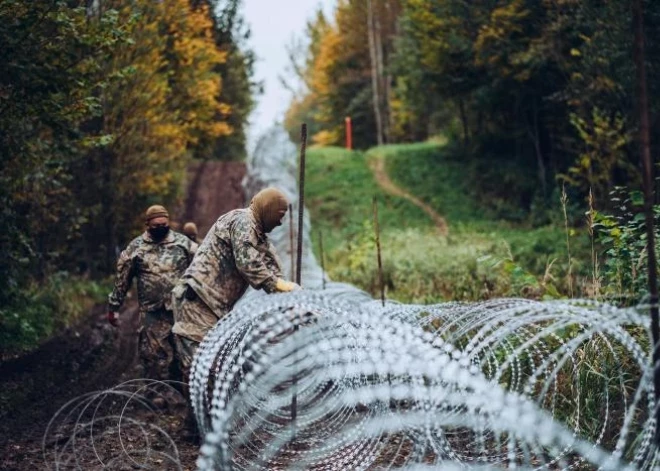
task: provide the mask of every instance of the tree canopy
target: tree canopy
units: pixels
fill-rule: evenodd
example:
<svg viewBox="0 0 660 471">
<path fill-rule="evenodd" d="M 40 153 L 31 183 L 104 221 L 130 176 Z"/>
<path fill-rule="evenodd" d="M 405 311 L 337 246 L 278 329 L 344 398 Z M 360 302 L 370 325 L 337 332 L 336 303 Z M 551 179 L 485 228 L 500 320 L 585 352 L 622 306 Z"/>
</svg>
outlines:
<svg viewBox="0 0 660 471">
<path fill-rule="evenodd" d="M 180 201 L 186 166 L 192 159 L 242 159 L 245 154 L 245 124 L 257 90 L 252 78 L 252 54 L 246 43 L 248 32 L 239 16 L 239 0 L 192 1 L 188 0 L 106 0 L 93 2 L 50 0 L 7 0 L 0 3 L 0 151 L 0 199 L 5 225 L 0 234 L 4 255 L 0 260 L 0 274 L 5 281 L 0 296 L 4 319 L 8 307 L 19 304 L 25 288 L 58 270 L 101 277 L 112 271 L 117 251 L 140 230 L 142 210 L 154 202 L 172 206 Z"/>
<path fill-rule="evenodd" d="M 505 201 L 528 212 L 535 203 L 554 198 L 552 192 L 562 180 L 585 198 L 591 189 L 598 203 L 603 203 L 612 189 L 622 183 L 636 184 L 639 180 L 638 149 L 632 138 L 636 129 L 632 20 L 629 1 L 603 2 L 599 0 L 520 0 L 467 2 L 460 0 L 339 0 L 330 19 L 319 13 L 310 21 L 306 33 L 306 50 L 295 58 L 305 82 L 293 98 L 285 120 L 292 133 L 303 118 L 311 123 L 314 143 L 340 145 L 344 138 L 344 117 L 352 116 L 354 145 L 364 149 L 380 142 L 417 142 L 441 133 L 449 137 L 464 157 L 486 202 Z M 657 77 L 660 66 L 660 3 L 645 0 L 644 7 L 653 133 L 657 135 L 660 92 Z"/>
</svg>

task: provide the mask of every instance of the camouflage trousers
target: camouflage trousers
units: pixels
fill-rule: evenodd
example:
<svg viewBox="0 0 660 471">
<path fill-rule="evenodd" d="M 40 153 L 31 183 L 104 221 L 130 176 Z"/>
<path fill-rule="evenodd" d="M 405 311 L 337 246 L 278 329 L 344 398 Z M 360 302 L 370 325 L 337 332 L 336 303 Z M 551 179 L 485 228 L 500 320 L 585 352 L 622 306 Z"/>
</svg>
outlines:
<svg viewBox="0 0 660 471">
<path fill-rule="evenodd" d="M 190 375 L 193 359 L 199 343 L 182 336 L 176 334 L 172 334 L 175 340 L 176 351 L 176 355 L 178 362 L 178 367 L 182 377 L 180 380 L 187 384 L 182 386 L 183 395 L 188 398 L 188 403 L 186 409 L 186 415 L 184 421 L 184 430 L 189 434 L 194 436 L 199 434 L 192 404 L 190 402 Z"/>
<path fill-rule="evenodd" d="M 173 334 L 174 336 L 176 348 L 176 354 L 179 368 L 183 377 L 183 381 L 190 384 L 190 375 L 193 359 L 199 344 L 199 343 L 179 335 Z"/>
<path fill-rule="evenodd" d="M 192 289 L 188 288 L 184 284 L 184 289 L 175 289 L 172 301 L 175 319 L 206 319 L 210 316 L 215 317 L 212 310 L 196 295 Z M 189 336 L 178 334 L 173 334 L 175 339 L 177 362 L 185 383 L 190 381 L 190 373 L 194 356 L 200 342 L 189 338 L 194 335 Z M 206 329 L 203 322 L 200 322 L 195 331 L 197 334 L 204 335 Z"/>
<path fill-rule="evenodd" d="M 143 324 L 139 334 L 138 351 L 143 370 L 142 374 L 144 378 L 162 380 L 178 379 L 174 362 L 174 339 L 171 330 L 173 323 L 173 316 L 172 312 L 161 308 L 160 310 L 144 313 Z"/>
</svg>

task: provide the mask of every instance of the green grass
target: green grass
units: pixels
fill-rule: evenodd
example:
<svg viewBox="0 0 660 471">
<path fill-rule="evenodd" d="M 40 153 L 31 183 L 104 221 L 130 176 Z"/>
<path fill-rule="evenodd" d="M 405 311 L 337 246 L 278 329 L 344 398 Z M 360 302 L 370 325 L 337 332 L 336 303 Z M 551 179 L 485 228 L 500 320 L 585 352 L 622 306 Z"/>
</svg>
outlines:
<svg viewBox="0 0 660 471">
<path fill-rule="evenodd" d="M 394 182 L 428 204 L 444 217 L 450 225 L 476 223 L 483 223 L 485 216 L 483 210 L 475 200 L 474 195 L 475 190 L 467 178 L 465 164 L 459 158 L 452 156 L 445 145 L 436 143 L 409 144 L 381 146 L 370 150 L 367 154 L 370 158 L 386 158 L 386 168 L 389 175 Z"/>
<path fill-rule="evenodd" d="M 373 196 L 377 197 L 379 208 L 379 220 L 382 227 L 417 228 L 423 229 L 432 227 L 432 223 L 424 212 L 408 201 L 385 194 L 376 183 L 368 166 L 365 154 L 358 152 L 353 152 L 338 148 L 312 148 L 307 152 L 306 171 L 306 205 L 311 212 L 314 236 L 317 237 L 318 231 L 322 231 L 326 249 L 334 250 L 338 245 L 362 232 L 364 221 L 373 220 Z"/>
<path fill-rule="evenodd" d="M 316 148 L 309 151 L 307 165 L 307 205 L 311 213 L 315 251 L 318 256 L 318 233 L 323 232 L 326 268 L 331 278 L 352 283 L 376 295 L 378 291 L 372 209 L 372 196 L 378 197 L 384 268 L 388 297 L 405 302 L 436 302 L 446 300 L 475 300 L 499 296 L 556 297 L 568 294 L 567 280 L 568 262 L 565 231 L 560 224 L 534 228 L 524 224 L 514 224 L 491 218 L 493 214 L 481 206 L 461 161 L 453 157 L 442 144 L 422 144 L 377 147 L 366 153 L 352 152 L 339 148 Z M 377 184 L 369 167 L 369 159 L 385 158 L 390 178 L 401 187 L 429 204 L 449 222 L 449 237 L 442 237 L 437 234 L 429 217 L 421 210 L 405 199 L 385 194 Z M 578 278 L 573 283 L 578 286 L 580 277 L 586 278 L 589 264 L 582 255 L 587 252 L 589 240 L 585 233 L 574 232 L 570 237 L 572 256 L 572 271 Z M 576 288 L 573 295 L 583 294 Z"/>
<path fill-rule="evenodd" d="M 562 212 L 559 200 L 551 202 L 549 210 L 552 214 L 552 223 L 537 227 L 530 222 L 532 214 L 525 217 L 503 204 L 498 212 L 480 202 L 479 188 L 470 180 L 470 173 L 459 154 L 451 146 L 435 143 L 418 143 L 420 144 L 383 146 L 370 150 L 370 158 L 385 158 L 388 174 L 395 183 L 426 202 L 447 220 L 452 238 L 464 238 L 476 233 L 494 240 L 499 240 L 508 245 L 511 258 L 525 270 L 538 277 L 546 275 L 546 271 L 551 264 L 555 273 L 566 274 L 568 267 L 566 235 L 562 219 Z M 570 230 L 569 241 L 571 246 L 572 270 L 578 277 L 587 277 L 590 258 L 590 240 L 587 231 Z M 496 213 L 507 212 L 516 212 L 508 217 L 495 217 Z M 503 181 L 501 185 L 515 187 L 513 182 Z M 524 222 L 511 222 L 520 219 Z"/>
<path fill-rule="evenodd" d="M 458 242 L 439 236 L 433 230 L 405 229 L 399 230 L 390 228 L 383 231 L 382 235 L 384 280 L 388 298 L 414 303 L 432 303 L 448 300 L 475 300 L 512 294 L 512 287 L 508 278 L 499 275 L 499 269 L 493 270 L 493 265 L 507 256 L 506 247 L 486 238 L 476 235 Z M 377 296 L 379 292 L 378 276 L 376 268 L 376 249 L 369 223 L 365 225 L 362 235 L 348 241 L 329 254 L 326 259 L 330 278 L 351 283 Z"/>
</svg>

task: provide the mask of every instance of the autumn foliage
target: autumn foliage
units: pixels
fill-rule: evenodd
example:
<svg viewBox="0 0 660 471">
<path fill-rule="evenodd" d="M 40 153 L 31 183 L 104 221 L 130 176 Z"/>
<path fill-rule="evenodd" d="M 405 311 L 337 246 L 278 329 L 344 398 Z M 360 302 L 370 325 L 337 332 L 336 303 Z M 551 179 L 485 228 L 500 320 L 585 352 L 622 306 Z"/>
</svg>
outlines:
<svg viewBox="0 0 660 471">
<path fill-rule="evenodd" d="M 462 0 L 339 0 L 330 17 L 319 12 L 308 24 L 304 40 L 291 49 L 292 67 L 300 79 L 285 120 L 293 136 L 303 119 L 311 127 L 313 142 L 322 145 L 343 145 L 345 116 L 352 116 L 354 143 L 361 150 L 380 143 L 419 142 L 442 133 L 464 161 L 486 206 L 496 200 L 506 209 L 499 215 L 529 213 L 558 199 L 558 189 L 564 181 L 573 197 L 585 200 L 590 188 L 601 208 L 616 185 L 639 183 L 638 148 L 633 139 L 637 127 L 630 1 L 603 2 L 595 0 L 519 0 L 466 2 Z M 656 117 L 660 111 L 660 3 L 648 0 L 644 3 L 651 114 Z M 652 118 L 652 134 L 660 133 L 660 120 Z"/>
<path fill-rule="evenodd" d="M 227 158 L 220 143 L 236 134 L 244 140 L 243 126 L 252 103 L 243 96 L 234 102 L 232 95 L 223 91 L 223 69 L 231 53 L 238 54 L 241 48 L 228 43 L 220 14 L 211 10 L 217 2 L 193 2 L 186 0 L 106 0 L 99 2 L 6 0 L 0 3 L 0 146 L 0 205 L 4 214 L 0 242 L 4 253 L 0 260 L 0 275 L 4 280 L 0 295 L 0 331 L 14 316 L 11 306 L 20 306 L 26 293 L 60 271 L 99 278 L 111 272 L 118 250 L 141 229 L 141 212 L 152 203 L 174 205 L 181 197 L 185 167 L 191 159 Z M 243 93 L 251 91 L 249 66 L 234 63 L 244 73 Z"/>
</svg>

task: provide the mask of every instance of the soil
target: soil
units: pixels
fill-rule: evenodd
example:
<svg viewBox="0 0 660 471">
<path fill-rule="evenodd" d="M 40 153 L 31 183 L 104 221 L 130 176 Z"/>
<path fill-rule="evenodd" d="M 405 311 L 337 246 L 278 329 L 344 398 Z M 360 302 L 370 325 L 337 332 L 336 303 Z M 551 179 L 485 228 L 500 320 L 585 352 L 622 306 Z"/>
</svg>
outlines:
<svg viewBox="0 0 660 471">
<path fill-rule="evenodd" d="M 197 225 L 200 240 L 202 239 L 219 216 L 231 210 L 245 206 L 245 198 L 242 183 L 246 173 L 245 163 L 239 162 L 198 161 L 188 166 L 188 187 L 187 196 L 179 218 L 182 226 L 185 222 L 192 221 Z"/>
<path fill-rule="evenodd" d="M 106 322 L 106 305 L 95 306 L 81 321 L 27 355 L 0 363 L 0 470 L 53 469 L 53 451 L 62 452 L 67 445 L 66 424 L 45 436 L 49 421 L 68 402 L 92 392 L 102 391 L 139 377 L 140 370 L 137 358 L 137 337 L 138 319 L 137 304 L 134 295 L 128 299 L 120 315 L 120 327 L 115 329 Z M 183 221 L 195 221 L 202 237 L 222 213 L 245 205 L 241 182 L 245 174 L 245 165 L 237 162 L 210 162 L 195 162 L 189 169 L 189 182 L 185 206 L 180 213 Z M 83 449 L 82 438 L 74 450 L 84 450 L 74 457 L 78 462 L 67 463 L 64 453 L 57 460 L 61 469 L 132 469 L 143 461 L 135 457 L 144 449 L 137 445 L 146 439 L 153 456 L 149 456 L 149 469 L 167 469 L 167 453 L 160 448 L 155 437 L 156 433 L 122 425 L 121 441 L 116 433 L 116 423 L 99 425 L 94 432 L 94 446 Z M 180 402 L 170 397 L 165 405 L 127 409 L 126 416 L 151 425 L 156 424 L 173 439 L 175 447 L 167 442 L 167 450 L 175 449 L 183 469 L 194 469 L 198 445 L 185 437 L 182 430 L 183 414 Z M 107 401 L 99 409 L 111 409 L 117 402 Z M 99 456 L 106 466 L 100 465 Z"/>
</svg>

